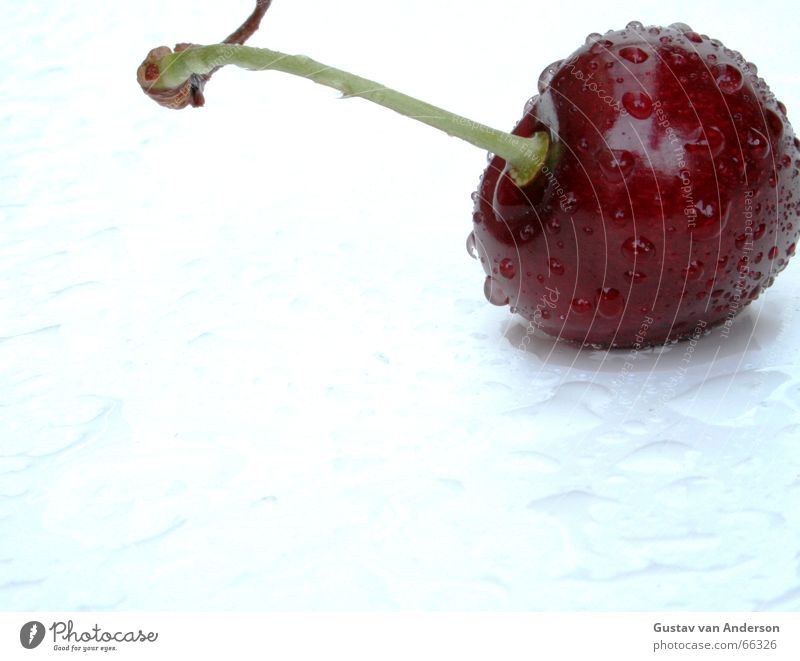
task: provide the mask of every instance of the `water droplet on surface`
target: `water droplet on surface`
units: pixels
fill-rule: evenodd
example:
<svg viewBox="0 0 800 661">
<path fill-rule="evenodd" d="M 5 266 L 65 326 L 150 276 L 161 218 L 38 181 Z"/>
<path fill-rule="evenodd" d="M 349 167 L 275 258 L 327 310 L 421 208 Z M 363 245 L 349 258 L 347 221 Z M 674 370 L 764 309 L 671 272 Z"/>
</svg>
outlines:
<svg viewBox="0 0 800 661">
<path fill-rule="evenodd" d="M 694 226 L 690 226 L 689 230 L 693 235 L 699 239 L 706 239 L 713 238 L 719 235 L 721 231 L 727 223 L 730 206 L 726 206 L 724 212 L 720 213 L 718 202 L 714 200 L 706 202 L 704 199 L 699 199 L 694 203 L 694 208 L 696 212 L 694 219 Z"/>
<path fill-rule="evenodd" d="M 645 62 L 649 56 L 643 49 L 633 46 L 629 46 L 621 49 L 620 48 L 619 55 L 626 60 L 632 63 L 637 64 Z"/>
<path fill-rule="evenodd" d="M 743 81 L 743 77 L 741 71 L 737 68 L 729 64 L 718 64 L 711 67 L 711 72 L 715 79 L 718 87 L 722 92 L 730 94 L 738 91 L 742 87 Z"/>
<path fill-rule="evenodd" d="M 549 268 L 551 273 L 557 275 L 563 275 L 565 271 L 564 267 L 561 261 L 554 257 L 549 259 Z"/>
<path fill-rule="evenodd" d="M 590 300 L 582 297 L 579 297 L 572 300 L 571 306 L 574 311 L 579 314 L 586 314 L 591 312 L 592 308 L 592 304 Z"/>
<path fill-rule="evenodd" d="M 599 315 L 606 318 L 612 318 L 620 316 L 623 312 L 625 303 L 624 299 L 618 290 L 614 288 L 603 288 L 598 291 L 597 302 L 597 310 Z"/>
<path fill-rule="evenodd" d="M 508 304 L 509 298 L 500 287 L 495 279 L 491 276 L 487 276 L 484 285 L 484 293 L 488 301 L 494 305 L 501 306 Z"/>
<path fill-rule="evenodd" d="M 563 60 L 558 60 L 545 67 L 545 68 L 540 75 L 537 86 L 541 95 L 546 91 L 559 68 L 563 62 Z"/>
<path fill-rule="evenodd" d="M 779 116 L 772 110 L 769 109 L 765 111 L 765 116 L 772 136 L 776 139 L 780 138 L 783 132 L 783 122 Z"/>
<path fill-rule="evenodd" d="M 483 214 L 481 211 L 477 211 L 473 213 L 473 220 L 474 224 L 480 224 L 483 222 L 484 218 Z"/>
<path fill-rule="evenodd" d="M 762 238 L 766 231 L 766 224 L 762 223 L 758 225 L 758 226 L 754 231 L 754 240 L 758 240 Z"/>
<path fill-rule="evenodd" d="M 671 63 L 673 67 L 681 67 L 687 64 L 687 60 L 685 56 L 682 52 L 677 51 L 673 51 L 669 53 L 670 64 Z"/>
<path fill-rule="evenodd" d="M 770 260 L 774 260 L 777 257 L 778 253 L 778 249 L 776 246 L 772 246 L 769 251 L 767 255 Z"/>
<path fill-rule="evenodd" d="M 612 150 L 602 149 L 596 154 L 596 159 L 602 173 L 608 181 L 616 183 L 620 182 L 628 176 L 633 169 L 635 162 L 635 156 L 631 152 L 624 150 Z"/>
<path fill-rule="evenodd" d="M 659 35 L 661 31 L 658 27 L 651 27 L 648 29 L 648 33 L 655 36 Z"/>
<path fill-rule="evenodd" d="M 508 279 L 512 279 L 516 275 L 516 270 L 515 266 L 513 262 L 510 258 L 504 258 L 499 264 L 499 271 L 502 276 Z"/>
<path fill-rule="evenodd" d="M 638 237 L 629 237 L 622 245 L 622 253 L 626 256 L 632 259 L 652 258 L 656 253 L 655 245 L 645 237 L 642 236 Z"/>
<path fill-rule="evenodd" d="M 585 44 L 590 45 L 594 43 L 598 40 L 602 38 L 601 34 L 594 32 L 596 33 L 591 33 L 587 36 L 585 40 Z"/>
<path fill-rule="evenodd" d="M 613 42 L 606 39 L 600 39 L 595 41 L 589 50 L 593 54 L 600 54 L 609 49 L 613 46 Z"/>
<path fill-rule="evenodd" d="M 627 214 L 625 210 L 621 208 L 618 208 L 611 213 L 611 219 L 614 224 L 621 227 L 625 225 L 627 221 Z"/>
<path fill-rule="evenodd" d="M 706 58 L 708 61 L 712 63 L 716 62 L 717 58 L 717 57 L 715 54 L 711 53 L 709 54 L 707 54 Z"/>
<path fill-rule="evenodd" d="M 564 212 L 569 214 L 574 212 L 577 208 L 577 198 L 574 192 L 570 192 L 566 193 L 563 200 L 561 202 L 561 207 Z"/>
<path fill-rule="evenodd" d="M 472 258 L 477 259 L 478 257 L 478 253 L 476 240 L 474 232 L 470 232 L 467 238 L 466 243 L 466 248 L 468 253 Z"/>
<path fill-rule="evenodd" d="M 723 149 L 725 142 L 724 136 L 721 130 L 715 126 L 702 127 L 695 132 L 695 138 L 684 146 L 688 152 L 694 152 L 709 153 L 715 158 Z"/>
<path fill-rule="evenodd" d="M 693 31 L 685 31 L 685 37 L 690 41 L 694 43 L 702 43 L 703 39 L 701 35 Z"/>
<path fill-rule="evenodd" d="M 592 227 L 587 225 L 582 227 L 582 231 L 586 234 L 588 235 L 592 235 L 594 231 Z"/>
<path fill-rule="evenodd" d="M 640 271 L 629 270 L 624 273 L 626 280 L 632 284 L 638 284 L 644 281 L 646 274 Z"/>
<path fill-rule="evenodd" d="M 691 27 L 685 23 L 680 22 L 676 22 L 669 25 L 669 27 L 673 28 L 678 31 L 683 32 L 688 32 L 693 31 Z"/>
<path fill-rule="evenodd" d="M 533 225 L 528 224 L 519 229 L 519 235 L 520 241 L 525 242 L 529 241 L 534 237 L 536 233 L 535 229 Z"/>
<path fill-rule="evenodd" d="M 747 235 L 744 233 L 739 233 L 735 238 L 735 245 L 737 249 L 742 249 L 747 241 Z"/>
<path fill-rule="evenodd" d="M 561 227 L 560 223 L 557 218 L 551 218 L 549 222 L 546 224 L 545 228 L 548 233 L 549 234 L 554 236 L 560 234 Z"/>
<path fill-rule="evenodd" d="M 795 253 L 796 249 L 796 245 L 795 243 L 791 243 L 788 248 L 786 252 L 788 256 L 793 256 Z"/>
<path fill-rule="evenodd" d="M 761 132 L 754 128 L 750 128 L 745 132 L 744 141 L 750 152 L 755 158 L 762 159 L 767 157 L 770 151 L 770 146 L 768 138 Z"/>
<path fill-rule="evenodd" d="M 653 104 L 651 98 L 646 93 L 639 91 L 628 91 L 623 94 L 622 101 L 624 107 L 632 116 L 638 119 L 647 119 L 652 113 Z"/>
<path fill-rule="evenodd" d="M 704 266 L 702 262 L 698 260 L 692 260 L 687 267 L 683 269 L 683 273 L 684 277 L 688 280 L 699 280 L 703 276 L 704 272 Z"/>
<path fill-rule="evenodd" d="M 644 26 L 643 25 L 640 21 L 637 21 L 633 20 L 635 21 L 631 21 L 626 25 L 626 29 L 628 29 L 634 31 L 639 31 L 643 30 Z"/>
</svg>

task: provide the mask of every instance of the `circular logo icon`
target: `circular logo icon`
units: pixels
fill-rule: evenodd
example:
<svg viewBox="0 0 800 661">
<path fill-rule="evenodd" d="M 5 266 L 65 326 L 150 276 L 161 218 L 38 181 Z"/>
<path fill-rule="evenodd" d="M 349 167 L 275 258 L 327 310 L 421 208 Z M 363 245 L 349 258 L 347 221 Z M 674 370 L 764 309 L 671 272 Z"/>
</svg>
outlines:
<svg viewBox="0 0 800 661">
<path fill-rule="evenodd" d="M 37 621 L 31 621 L 22 626 L 20 633 L 20 641 L 23 647 L 27 649 L 33 649 L 40 645 L 44 638 L 45 634 L 45 629 L 43 624 Z"/>
</svg>

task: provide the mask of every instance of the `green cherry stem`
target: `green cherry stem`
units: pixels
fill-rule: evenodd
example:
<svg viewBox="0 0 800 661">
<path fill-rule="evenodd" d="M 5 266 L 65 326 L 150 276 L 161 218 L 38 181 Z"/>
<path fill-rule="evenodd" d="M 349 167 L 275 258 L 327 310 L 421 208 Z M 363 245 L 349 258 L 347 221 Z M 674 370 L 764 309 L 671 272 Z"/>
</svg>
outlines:
<svg viewBox="0 0 800 661">
<path fill-rule="evenodd" d="M 409 96 L 378 83 L 321 63 L 303 55 L 291 55 L 268 49 L 229 44 L 218 44 L 207 46 L 190 46 L 174 54 L 165 48 L 155 49 L 140 69 L 139 81 L 146 92 L 152 95 L 186 86 L 187 82 L 210 73 L 222 66 L 233 65 L 250 70 L 276 70 L 306 78 L 339 91 L 346 97 L 360 97 L 455 136 L 501 157 L 509 164 L 511 177 L 520 186 L 530 183 L 540 171 L 545 161 L 549 146 L 548 132 L 541 131 L 528 138 L 497 130 Z"/>
</svg>

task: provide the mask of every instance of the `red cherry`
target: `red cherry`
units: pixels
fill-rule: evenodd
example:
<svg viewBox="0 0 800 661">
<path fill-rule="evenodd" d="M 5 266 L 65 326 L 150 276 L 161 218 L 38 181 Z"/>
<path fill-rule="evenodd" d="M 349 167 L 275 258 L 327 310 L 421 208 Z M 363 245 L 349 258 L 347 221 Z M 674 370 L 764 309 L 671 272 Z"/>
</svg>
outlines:
<svg viewBox="0 0 800 661">
<path fill-rule="evenodd" d="M 547 131 L 551 140 L 546 173 L 508 193 L 499 190 L 505 163 L 494 157 L 483 174 L 475 207 L 483 218 L 503 218 L 504 222 L 475 225 L 476 235 L 495 265 L 509 259 L 548 276 L 539 280 L 518 269 L 517 279 L 494 278 L 504 293 L 491 292 L 494 301 L 505 297 L 522 314 L 533 311 L 555 281 L 560 291 L 572 293 L 554 302 L 550 316 L 536 315 L 537 326 L 556 336 L 596 346 L 628 346 L 641 343 L 641 327 L 648 318 L 645 344 L 659 344 L 689 336 L 700 323 L 707 328 L 731 318 L 769 285 L 795 251 L 800 223 L 793 222 L 798 203 L 775 204 L 774 200 L 800 200 L 800 179 L 791 165 L 800 159 L 800 147 L 782 106 L 757 75 L 757 69 L 739 54 L 679 23 L 669 27 L 627 29 L 592 38 L 569 57 L 547 68 L 539 96 L 513 133 L 529 136 L 536 131 Z M 531 224 L 540 229 L 526 243 L 514 239 L 518 227 Z"/>
</svg>

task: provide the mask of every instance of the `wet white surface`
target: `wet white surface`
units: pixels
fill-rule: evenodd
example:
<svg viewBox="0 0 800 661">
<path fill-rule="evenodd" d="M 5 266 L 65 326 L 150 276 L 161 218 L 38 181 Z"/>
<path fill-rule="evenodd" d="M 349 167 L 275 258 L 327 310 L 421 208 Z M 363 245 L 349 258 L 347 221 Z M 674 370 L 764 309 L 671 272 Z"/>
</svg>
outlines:
<svg viewBox="0 0 800 661">
<path fill-rule="evenodd" d="M 485 161 L 482 153 L 377 108 L 277 74 L 222 72 L 209 85 L 205 110 L 161 111 L 138 91 L 133 73 L 149 47 L 182 40 L 214 41 L 250 10 L 250 4 L 143 0 L 137 7 L 90 1 L 75 5 L 11 2 L 0 31 L 3 99 L 0 113 L 0 609 L 588 609 L 793 610 L 800 607 L 800 293 L 800 264 L 791 264 L 770 291 L 739 317 L 727 339 L 717 331 L 700 341 L 686 365 L 686 344 L 639 354 L 628 372 L 625 352 L 581 351 L 542 337 L 520 352 L 523 324 L 483 300 L 483 272 L 462 247 L 471 222 L 471 194 Z M 482 8 L 452 16 L 446 2 L 373 3 L 277 0 L 254 44 L 305 52 L 500 127 L 511 127 L 544 66 L 578 46 L 588 32 L 620 27 L 633 18 L 649 23 L 684 21 L 746 53 L 797 119 L 800 106 L 797 47 L 787 3 L 762 25 L 771 38 L 753 40 L 755 27 L 718 3 L 653 8 L 586 6 L 567 24 L 554 8 L 504 1 L 489 17 Z M 531 46 L 528 22 L 561 23 Z"/>
</svg>

